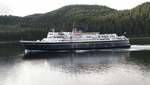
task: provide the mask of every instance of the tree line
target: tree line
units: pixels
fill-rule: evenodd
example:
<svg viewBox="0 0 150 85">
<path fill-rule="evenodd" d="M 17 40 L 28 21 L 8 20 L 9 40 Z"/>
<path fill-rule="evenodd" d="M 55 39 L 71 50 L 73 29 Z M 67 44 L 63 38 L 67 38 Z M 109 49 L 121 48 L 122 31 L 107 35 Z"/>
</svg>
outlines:
<svg viewBox="0 0 150 85">
<path fill-rule="evenodd" d="M 90 32 L 94 32 L 94 31 L 102 33 L 117 33 L 118 35 L 122 35 L 126 31 L 128 36 L 150 36 L 150 2 L 146 2 L 134 8 L 129 10 L 118 10 L 110 8 L 105 6 L 93 5 L 71 5 L 65 6 L 61 8 L 47 13 L 41 14 L 36 14 L 23 17 L 14 16 L 8 15 L 10 16 L 0 16 L 0 41 L 11 40 L 29 39 L 30 40 L 40 39 L 44 37 L 46 37 L 47 32 L 54 28 L 55 28 L 55 31 L 62 31 L 60 30 L 67 31 L 72 31 L 72 26 L 75 21 L 76 23 L 75 27 L 79 28 L 83 28 L 87 31 Z"/>
</svg>

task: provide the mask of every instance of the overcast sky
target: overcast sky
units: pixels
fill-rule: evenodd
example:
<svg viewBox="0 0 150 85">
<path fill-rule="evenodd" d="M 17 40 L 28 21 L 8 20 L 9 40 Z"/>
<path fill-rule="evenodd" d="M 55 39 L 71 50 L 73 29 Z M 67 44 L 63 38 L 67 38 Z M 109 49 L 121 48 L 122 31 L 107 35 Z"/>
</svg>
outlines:
<svg viewBox="0 0 150 85">
<path fill-rule="evenodd" d="M 100 5 L 104 5 L 109 7 L 112 8 L 119 10 L 130 9 L 145 2 L 150 2 L 150 0 L 0 0 L 0 15 L 10 15 L 21 16 L 25 16 L 37 13 L 44 13 L 49 12 L 56 9 L 60 8 L 67 5 L 79 4 Z"/>
</svg>

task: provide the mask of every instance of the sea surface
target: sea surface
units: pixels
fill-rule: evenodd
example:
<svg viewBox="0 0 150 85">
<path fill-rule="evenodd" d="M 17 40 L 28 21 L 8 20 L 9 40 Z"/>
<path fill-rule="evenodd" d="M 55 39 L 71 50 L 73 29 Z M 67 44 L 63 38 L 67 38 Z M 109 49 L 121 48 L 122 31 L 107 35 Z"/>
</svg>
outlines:
<svg viewBox="0 0 150 85">
<path fill-rule="evenodd" d="M 108 49 L 86 50 L 63 51 L 52 52 L 36 51 L 28 52 L 24 50 L 23 46 L 19 43 L 1 43 L 0 46 L 0 85 L 150 85 L 150 40 L 146 39 L 146 40 L 141 39 L 139 40 L 131 40 L 131 48 L 126 48 Z"/>
</svg>

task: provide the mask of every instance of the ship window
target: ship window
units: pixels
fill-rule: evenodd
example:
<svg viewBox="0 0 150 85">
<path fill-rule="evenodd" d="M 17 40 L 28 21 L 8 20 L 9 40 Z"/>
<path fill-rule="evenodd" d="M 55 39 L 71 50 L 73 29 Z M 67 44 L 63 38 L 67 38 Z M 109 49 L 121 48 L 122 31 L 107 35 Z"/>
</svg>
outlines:
<svg viewBox="0 0 150 85">
<path fill-rule="evenodd" d="M 87 36 L 87 38 L 91 38 L 91 36 Z"/>
</svg>

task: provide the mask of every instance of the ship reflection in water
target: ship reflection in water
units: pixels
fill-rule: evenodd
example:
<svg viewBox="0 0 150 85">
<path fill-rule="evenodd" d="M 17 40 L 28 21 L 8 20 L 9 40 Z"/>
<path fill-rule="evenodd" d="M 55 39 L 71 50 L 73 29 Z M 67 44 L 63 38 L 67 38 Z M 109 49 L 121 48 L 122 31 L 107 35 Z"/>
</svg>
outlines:
<svg viewBox="0 0 150 85">
<path fill-rule="evenodd" d="M 30 52 L 24 55 L 24 59 L 35 59 L 45 59 L 45 64 L 48 66 L 57 70 L 58 68 L 62 70 L 63 70 L 63 72 L 77 73 L 81 73 L 81 72 L 85 73 L 86 72 L 88 73 L 94 71 L 94 72 L 97 71 L 106 70 L 110 68 L 112 64 L 119 63 L 121 63 L 125 61 L 129 58 L 130 52 L 128 51 L 120 51 L 112 49 L 108 49 L 110 50 L 92 50 L 94 51 L 86 50 L 73 51 L 59 52 Z"/>
<path fill-rule="evenodd" d="M 45 79 L 47 82 L 46 84 L 48 85 L 49 83 L 55 85 L 67 85 L 65 84 L 72 85 L 122 85 L 149 85 L 150 81 L 150 71 L 149 52 L 150 46 L 140 47 L 142 46 L 132 46 L 131 48 L 117 49 L 112 49 L 92 50 L 85 50 L 57 52 L 30 52 L 24 55 L 23 60 L 26 61 L 34 62 L 36 61 L 37 62 L 32 65 L 41 66 L 38 70 L 41 68 L 43 70 L 40 77 Z M 39 82 L 42 84 L 44 83 Z M 40 65 L 43 64 L 45 65 Z"/>
</svg>

